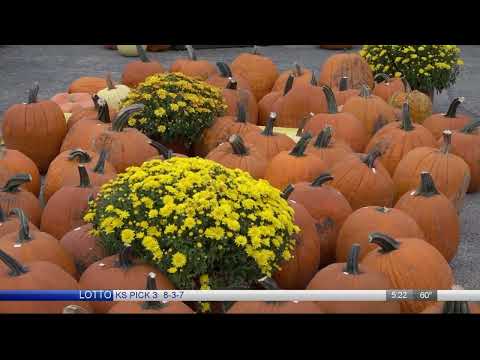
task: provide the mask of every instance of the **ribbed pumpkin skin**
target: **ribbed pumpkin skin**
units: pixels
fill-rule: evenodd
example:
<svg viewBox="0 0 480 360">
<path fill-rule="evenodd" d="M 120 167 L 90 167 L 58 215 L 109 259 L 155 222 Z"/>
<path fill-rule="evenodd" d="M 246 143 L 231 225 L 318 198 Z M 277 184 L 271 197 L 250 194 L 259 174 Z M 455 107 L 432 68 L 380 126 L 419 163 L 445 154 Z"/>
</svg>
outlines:
<svg viewBox="0 0 480 360">
<path fill-rule="evenodd" d="M 278 91 L 282 91 L 284 88 L 289 76 L 291 75 L 295 76 L 295 80 L 293 86 L 304 84 L 308 84 L 311 82 L 312 74 L 311 70 L 303 68 L 300 69 L 302 73 L 299 77 L 295 70 L 288 70 L 281 73 L 275 82 L 273 87 L 271 91 L 273 92 Z"/>
<path fill-rule="evenodd" d="M 263 154 L 269 162 L 275 156 L 282 151 L 286 151 L 294 147 L 295 141 L 287 135 L 279 133 L 275 133 L 271 136 L 262 135 L 262 131 L 258 130 L 249 132 L 243 136 L 244 140 L 249 143 L 255 144 L 257 151 Z"/>
<path fill-rule="evenodd" d="M 258 119 L 258 125 L 265 126 L 267 122 L 271 112 L 273 112 L 274 105 L 283 95 L 282 91 L 275 91 L 267 94 L 259 100 L 258 105 L 259 114 Z"/>
<path fill-rule="evenodd" d="M 338 86 L 341 77 L 346 76 L 349 78 L 348 83 L 348 88 L 358 88 L 365 84 L 371 88 L 374 88 L 374 80 L 372 72 L 367 62 L 359 55 L 355 53 L 345 53 L 343 54 L 335 54 L 328 58 L 321 68 L 319 83 L 333 87 Z"/>
<path fill-rule="evenodd" d="M 12 176 L 19 173 L 26 173 L 31 175 L 32 179 L 30 182 L 24 184 L 23 188 L 38 197 L 40 190 L 40 173 L 35 163 L 20 151 L 4 148 L 0 144 L 0 185 L 2 185 Z M 1 175 L 5 173 L 9 175 Z"/>
<path fill-rule="evenodd" d="M 401 109 L 404 103 L 407 101 L 410 107 L 410 111 L 413 121 L 417 123 L 422 124 L 432 113 L 432 107 L 433 107 L 431 99 L 426 95 L 419 91 L 415 90 L 411 92 L 397 92 L 392 95 L 389 100 L 388 103 L 394 107 Z"/>
<path fill-rule="evenodd" d="M 217 70 L 215 66 L 209 62 L 205 60 L 196 60 L 182 59 L 178 59 L 170 66 L 170 72 L 177 72 L 182 73 L 187 76 L 200 80 L 204 81 L 210 76 L 216 73 Z"/>
<path fill-rule="evenodd" d="M 147 77 L 157 74 L 162 73 L 166 71 L 164 67 L 158 62 L 154 61 L 148 62 L 138 61 L 134 61 L 126 64 L 123 70 L 122 74 L 121 83 L 131 88 L 136 86 L 141 83 L 145 81 Z"/>
<path fill-rule="evenodd" d="M 88 93 L 92 95 L 96 94 L 99 91 L 107 87 L 106 79 L 97 77 L 81 77 L 71 83 L 68 89 L 68 93 Z"/>
<path fill-rule="evenodd" d="M 18 192 L 8 192 L 0 191 L 0 206 L 5 214 L 9 214 L 11 210 L 15 208 L 19 208 L 23 210 L 33 224 L 38 227 L 40 226 L 42 211 L 42 207 L 40 201 L 33 194 L 28 191 L 24 190 L 21 187 Z"/>
<path fill-rule="evenodd" d="M 253 124 L 257 124 L 258 120 L 258 107 L 257 102 L 254 96 L 251 91 L 238 89 L 238 90 L 227 89 L 223 89 L 222 92 L 227 108 L 225 115 L 228 116 L 236 116 L 238 113 L 238 103 L 244 99 L 247 109 L 247 121 Z"/>
<path fill-rule="evenodd" d="M 405 86 L 400 78 L 392 78 L 375 84 L 373 91 L 373 94 L 381 98 L 385 101 L 388 102 L 392 95 L 398 92 L 405 92 Z"/>
</svg>

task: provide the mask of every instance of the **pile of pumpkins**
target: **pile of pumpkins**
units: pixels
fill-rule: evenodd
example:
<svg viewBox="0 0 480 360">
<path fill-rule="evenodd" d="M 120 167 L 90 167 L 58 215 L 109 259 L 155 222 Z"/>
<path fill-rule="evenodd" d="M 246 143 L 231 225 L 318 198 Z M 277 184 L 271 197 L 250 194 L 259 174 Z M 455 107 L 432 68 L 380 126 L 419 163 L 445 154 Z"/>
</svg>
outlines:
<svg viewBox="0 0 480 360">
<path fill-rule="evenodd" d="M 317 80 L 316 72 L 297 65 L 280 74 L 274 62 L 254 49 L 253 53 L 242 53 L 230 64 L 219 62 L 215 64 L 198 59 L 193 47 L 188 46 L 189 58 L 176 60 L 169 69 L 173 72 L 180 72 L 221 88 L 228 107 L 226 114 L 217 118 L 192 147 L 191 154 L 207 158 L 231 168 L 240 168 L 278 188 L 295 212 L 294 221 L 300 227 L 294 257 L 271 279 L 262 279 L 259 284 L 262 288 L 331 290 L 358 289 L 450 289 L 455 285 L 449 262 L 455 256 L 460 239 L 459 215 L 466 192 L 478 191 L 480 184 L 480 122 L 456 111 L 463 99 L 455 99 L 446 114 L 432 114 L 432 104 L 428 95 L 409 89 L 405 82 L 381 74 L 374 77 L 367 63 L 356 53 L 333 54 L 322 66 Z M 82 217 L 101 186 L 129 167 L 153 159 L 166 159 L 187 154 L 176 153 L 127 125 L 129 116 L 142 109 L 142 104 L 119 109 L 119 104 L 129 91 L 151 75 L 167 71 L 162 64 L 149 58 L 139 45 L 140 60 L 128 63 L 122 71 L 122 84 L 114 84 L 110 78 L 83 77 L 74 81 L 65 94 L 59 94 L 48 100 L 38 100 L 39 84 L 30 89 L 27 104 L 22 99 L 6 111 L 2 127 L 5 146 L 0 150 L 0 289 L 173 289 L 171 282 L 155 268 L 134 258 L 128 249 L 107 258 L 99 240 L 89 233 L 92 228 Z M 237 302 L 227 313 L 405 313 L 480 312 L 478 305 L 465 303 L 436 303 L 408 301 L 383 303 L 373 302 Z M 194 313 L 190 303 L 130 303 L 0 302 L 0 312 Z"/>
</svg>

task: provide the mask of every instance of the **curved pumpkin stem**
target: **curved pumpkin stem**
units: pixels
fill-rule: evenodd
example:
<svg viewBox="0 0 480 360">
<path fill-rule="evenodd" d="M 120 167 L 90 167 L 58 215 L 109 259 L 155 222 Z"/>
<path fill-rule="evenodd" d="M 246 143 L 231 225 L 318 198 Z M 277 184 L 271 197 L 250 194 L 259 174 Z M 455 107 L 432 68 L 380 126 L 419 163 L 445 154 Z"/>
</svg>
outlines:
<svg viewBox="0 0 480 360">
<path fill-rule="evenodd" d="M 473 121 L 460 130 L 460 132 L 467 134 L 471 134 L 472 133 L 480 127 L 480 120 L 475 120 L 477 121 Z"/>
<path fill-rule="evenodd" d="M 268 277 L 264 277 L 258 280 L 257 279 L 257 284 L 265 290 L 280 290 L 280 289 L 277 283 L 272 278 Z"/>
<path fill-rule="evenodd" d="M 147 55 L 147 54 L 143 46 L 141 45 L 136 45 L 136 48 L 139 55 L 140 60 L 145 63 L 150 62 L 150 60 Z"/>
<path fill-rule="evenodd" d="M 336 101 L 335 96 L 331 88 L 323 84 L 322 89 L 325 95 L 327 102 L 328 113 L 331 114 L 336 114 L 338 111 L 338 109 Z"/>
<path fill-rule="evenodd" d="M 331 181 L 335 178 L 329 173 L 323 173 L 314 180 L 311 184 L 311 186 L 316 187 L 320 187 L 322 186 L 327 182 Z"/>
<path fill-rule="evenodd" d="M 330 144 L 332 136 L 332 129 L 330 126 L 326 126 L 319 134 L 316 139 L 314 146 L 317 148 L 327 148 Z"/>
<path fill-rule="evenodd" d="M 153 147 L 154 147 L 165 160 L 172 158 L 174 153 L 173 151 L 162 144 L 158 142 L 152 140 L 148 143 Z"/>
<path fill-rule="evenodd" d="M 384 253 L 388 253 L 399 249 L 400 245 L 398 241 L 387 235 L 382 233 L 375 232 L 369 234 L 369 243 L 377 244 L 380 248 L 379 252 Z"/>
<path fill-rule="evenodd" d="M 126 127 L 129 118 L 135 113 L 140 111 L 144 109 L 145 106 L 142 104 L 134 104 L 121 110 L 117 115 L 113 124 L 111 128 L 113 131 L 120 132 Z"/>
<path fill-rule="evenodd" d="M 300 65 L 296 62 L 294 62 L 294 69 L 293 74 L 298 77 L 303 75 L 303 72 Z"/>
<path fill-rule="evenodd" d="M 443 133 L 443 145 L 441 149 L 441 150 L 444 154 L 448 154 L 450 149 L 451 143 L 452 131 L 448 130 L 444 130 Z"/>
<path fill-rule="evenodd" d="M 429 172 L 423 171 L 420 176 L 421 178 L 420 185 L 413 195 L 416 196 L 430 197 L 433 196 L 440 195 L 440 194 L 435 185 L 433 178 Z"/>
<path fill-rule="evenodd" d="M 29 225 L 27 216 L 26 215 L 21 208 L 15 208 L 10 211 L 10 215 L 15 215 L 19 218 L 20 226 L 16 242 L 16 244 L 22 244 L 29 241 L 33 239 L 30 233 Z"/>
<path fill-rule="evenodd" d="M 185 45 L 185 47 L 188 53 L 189 60 L 193 61 L 197 61 L 197 58 L 195 50 L 192 45 Z"/>
<path fill-rule="evenodd" d="M 70 152 L 68 158 L 68 160 L 73 161 L 71 160 L 76 160 L 80 163 L 82 164 L 91 162 L 92 158 L 91 157 L 85 150 L 79 148 L 71 151 Z"/>
<path fill-rule="evenodd" d="M 286 82 L 284 87 L 283 96 L 286 96 L 291 89 L 292 89 L 294 81 L 294 76 L 291 74 L 290 74 Z"/>
<path fill-rule="evenodd" d="M 131 246 L 124 246 L 118 255 L 118 261 L 116 262 L 116 266 L 125 269 L 125 270 L 133 266 L 133 262 L 131 258 L 133 250 Z"/>
<path fill-rule="evenodd" d="M 377 158 L 379 158 L 382 154 L 382 152 L 378 149 L 374 149 L 371 151 L 364 157 L 363 162 L 370 168 L 374 168 L 374 164 Z"/>
<path fill-rule="evenodd" d="M 282 191 L 281 196 L 283 199 L 288 200 L 289 196 L 292 194 L 295 189 L 293 185 L 291 184 L 290 184 Z"/>
<path fill-rule="evenodd" d="M 465 301 L 446 301 L 443 306 L 442 311 L 443 314 L 470 314 L 469 302 Z"/>
<path fill-rule="evenodd" d="M 96 109 L 98 113 L 99 107 L 99 105 L 98 100 L 100 99 L 98 95 L 96 94 L 94 94 L 91 98 L 94 105 L 95 111 Z"/>
<path fill-rule="evenodd" d="M 114 83 L 111 77 L 111 73 L 109 71 L 106 76 L 106 81 L 108 90 L 115 90 L 116 88 Z"/>
<path fill-rule="evenodd" d="M 19 187 L 24 184 L 32 181 L 32 178 L 30 174 L 25 173 L 21 173 L 14 176 L 8 180 L 4 187 L 0 189 L 3 192 L 7 192 L 11 193 L 18 192 L 20 191 Z"/>
<path fill-rule="evenodd" d="M 100 174 L 105 174 L 105 168 L 106 160 L 108 156 L 108 152 L 106 149 L 102 149 L 100 153 L 99 159 L 98 159 L 97 163 L 93 169 L 93 172 Z"/>
<path fill-rule="evenodd" d="M 237 81 L 231 77 L 229 77 L 228 80 L 229 80 L 226 86 L 226 89 L 235 90 L 237 90 Z"/>
<path fill-rule="evenodd" d="M 231 70 L 227 63 L 223 62 L 217 62 L 216 64 L 222 78 L 228 78 L 233 77 L 232 71 Z"/>
<path fill-rule="evenodd" d="M 146 301 L 141 304 L 142 309 L 158 309 L 166 307 L 168 305 L 160 301 Z M 156 274 L 152 272 L 150 272 L 147 276 L 146 286 L 146 290 L 157 290 L 156 278 Z"/>
<path fill-rule="evenodd" d="M 339 91 L 344 91 L 348 90 L 348 79 L 350 79 L 346 76 L 342 76 L 339 83 Z"/>
<path fill-rule="evenodd" d="M 356 275 L 360 274 L 359 265 L 360 244 L 353 244 L 349 253 L 346 264 L 344 270 L 343 270 L 345 274 L 352 275 Z"/>
<path fill-rule="evenodd" d="M 274 136 L 274 124 L 276 120 L 277 116 L 278 115 L 274 112 L 271 112 L 264 129 L 261 133 L 262 135 L 267 136 Z"/>
<path fill-rule="evenodd" d="M 366 85 L 362 85 L 360 91 L 359 96 L 366 98 L 370 97 L 371 95 L 371 93 L 369 87 Z"/>
<path fill-rule="evenodd" d="M 9 269 L 9 276 L 15 277 L 18 276 L 28 273 L 28 269 L 25 267 L 12 257 L 6 253 L 2 250 L 0 250 L 0 261 L 4 263 Z"/>
<path fill-rule="evenodd" d="M 465 101 L 464 97 L 460 97 L 455 99 L 454 99 L 450 105 L 446 114 L 445 113 L 445 117 L 454 118 L 456 117 L 456 113 L 459 106 L 461 104 Z"/>
<path fill-rule="evenodd" d="M 391 80 L 391 79 L 387 74 L 383 73 L 379 73 L 375 75 L 374 79 L 377 83 L 381 83 L 381 82 L 385 81 L 386 84 L 389 84 Z M 382 81 L 377 81 L 379 79 Z"/>
<path fill-rule="evenodd" d="M 400 128 L 405 131 L 411 131 L 415 129 L 410 114 L 408 101 L 403 104 L 402 113 L 402 121 L 400 125 Z"/>
<path fill-rule="evenodd" d="M 249 151 L 245 145 L 243 140 L 239 135 L 235 134 L 234 134 L 228 140 L 232 148 L 234 154 L 239 156 L 243 156 L 248 155 Z"/>
<path fill-rule="evenodd" d="M 91 186 L 91 184 L 89 176 L 87 171 L 84 165 L 79 165 L 78 168 L 79 175 L 80 181 L 79 187 L 82 188 L 90 188 Z"/>
<path fill-rule="evenodd" d="M 293 156 L 302 157 L 300 156 L 305 156 L 305 151 L 307 147 L 308 144 L 312 138 L 312 135 L 309 133 L 304 133 L 301 138 L 294 147 L 289 154 Z"/>
<path fill-rule="evenodd" d="M 97 102 L 98 103 L 98 107 L 97 116 L 98 120 L 103 123 L 109 123 L 111 122 L 109 108 L 108 104 L 105 100 L 100 98 Z"/>
<path fill-rule="evenodd" d="M 37 82 L 35 82 L 32 88 L 28 90 L 28 104 L 36 103 L 38 99 L 39 87 L 39 83 Z"/>
</svg>

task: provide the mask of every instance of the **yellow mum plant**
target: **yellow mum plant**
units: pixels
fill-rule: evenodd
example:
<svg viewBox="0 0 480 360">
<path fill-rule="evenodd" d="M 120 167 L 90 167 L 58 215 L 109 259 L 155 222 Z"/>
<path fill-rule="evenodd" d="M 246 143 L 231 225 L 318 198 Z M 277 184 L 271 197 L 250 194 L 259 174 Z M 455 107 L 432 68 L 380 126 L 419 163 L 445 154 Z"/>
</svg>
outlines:
<svg viewBox="0 0 480 360">
<path fill-rule="evenodd" d="M 181 142 L 188 147 L 201 136 L 202 132 L 211 125 L 215 117 L 223 114 L 226 108 L 221 90 L 204 82 L 194 79 L 180 73 L 161 73 L 149 77 L 130 92 L 128 96 L 120 106 L 125 107 L 138 103 L 145 105 L 144 110 L 131 117 L 129 121 L 129 125 L 138 129 L 153 139 L 163 143 Z"/>
<path fill-rule="evenodd" d="M 100 193 L 85 216 L 85 220 L 93 224 L 95 234 L 100 237 L 105 247 L 111 253 L 115 253 L 125 246 L 132 246 L 136 255 L 158 266 L 179 289 L 210 289 L 249 288 L 261 277 L 270 276 L 278 269 L 281 262 L 290 259 L 295 246 L 294 234 L 300 230 L 293 222 L 293 211 L 279 191 L 264 180 L 255 180 L 249 174 L 238 169 L 228 169 L 212 161 L 198 158 L 172 158 L 166 161 L 156 160 L 146 162 L 140 167 L 131 167 L 110 182 L 102 186 Z"/>
<path fill-rule="evenodd" d="M 364 45 L 360 53 L 368 62 L 374 74 L 384 73 L 392 77 L 404 77 L 408 82 L 411 88 L 429 94 L 435 90 L 440 92 L 454 84 L 464 62 L 460 57 L 460 49 L 455 45 Z"/>
</svg>

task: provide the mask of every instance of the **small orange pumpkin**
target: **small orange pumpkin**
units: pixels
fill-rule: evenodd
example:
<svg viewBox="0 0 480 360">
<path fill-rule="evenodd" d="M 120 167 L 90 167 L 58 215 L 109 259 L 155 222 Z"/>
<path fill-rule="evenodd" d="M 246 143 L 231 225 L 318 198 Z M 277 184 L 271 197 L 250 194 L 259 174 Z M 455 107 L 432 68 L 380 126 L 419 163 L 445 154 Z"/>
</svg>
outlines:
<svg viewBox="0 0 480 360">
<path fill-rule="evenodd" d="M 349 88 L 348 85 L 348 77 L 346 76 L 342 76 L 339 82 L 338 87 L 332 88 L 340 111 L 340 107 L 344 107 L 343 106 L 348 99 L 359 94 L 357 89 Z"/>
<path fill-rule="evenodd" d="M 136 45 L 140 60 L 127 63 L 123 69 L 121 81 L 125 85 L 132 88 L 136 87 L 140 83 L 144 82 L 147 77 L 160 73 L 164 73 L 166 70 L 159 62 L 155 61 L 151 61 L 148 57 L 143 46 L 139 45 Z M 97 92 L 107 87 L 107 83 L 105 81 L 105 86 L 98 90 Z"/>
<path fill-rule="evenodd" d="M 459 130 L 470 123 L 472 119 L 468 116 L 464 114 L 457 114 L 457 110 L 459 106 L 463 103 L 464 99 L 463 97 L 459 97 L 452 101 L 446 114 L 435 114 L 428 117 L 423 121 L 423 126 L 430 130 L 434 137 L 437 139 L 441 138 L 444 130 Z"/>
<path fill-rule="evenodd" d="M 282 72 L 279 76 L 275 82 L 271 91 L 272 92 L 278 91 L 282 91 L 285 87 L 286 82 L 287 82 L 290 75 L 294 76 L 295 80 L 294 85 L 303 84 L 309 84 L 311 80 L 312 76 L 312 71 L 306 68 L 302 68 L 299 64 L 295 62 L 293 68 L 293 69 Z"/>
<path fill-rule="evenodd" d="M 258 106 L 255 98 L 253 94 L 249 90 L 245 89 L 238 89 L 236 79 L 230 78 L 226 86 L 222 91 L 223 98 L 224 98 L 227 108 L 225 115 L 235 116 L 238 112 L 238 103 L 244 103 L 247 108 L 247 121 L 256 125 L 258 121 Z"/>
<path fill-rule="evenodd" d="M 375 74 L 374 80 L 377 81 L 381 79 L 382 81 L 375 84 L 375 86 L 373 90 L 373 94 L 380 97 L 385 101 L 388 102 L 392 95 L 396 92 L 405 92 L 406 88 L 403 82 L 400 78 L 390 78 L 387 74 L 381 73 Z"/>
<path fill-rule="evenodd" d="M 216 67 L 208 61 L 204 60 L 198 60 L 196 53 L 192 45 L 185 45 L 188 55 L 188 59 L 178 59 L 174 61 L 170 68 L 170 72 L 179 72 L 191 77 L 201 80 L 206 80 L 210 76 L 216 73 Z"/>
<path fill-rule="evenodd" d="M 346 53 L 336 54 L 329 57 L 322 66 L 319 80 L 320 84 L 333 87 L 338 85 L 341 77 L 348 77 L 349 88 L 359 88 L 364 85 L 366 85 L 370 88 L 374 88 L 374 80 L 372 72 L 368 63 L 358 53 Z"/>
<path fill-rule="evenodd" d="M 218 73 L 212 75 L 204 81 L 223 90 L 228 84 L 230 78 L 234 78 L 236 80 L 238 89 L 252 91 L 249 83 L 247 80 L 237 73 L 233 73 L 228 64 L 224 62 L 217 62 L 216 64 L 218 69 Z"/>
<path fill-rule="evenodd" d="M 347 156 L 352 154 L 353 152 L 349 145 L 341 141 L 337 141 L 332 139 L 333 130 L 330 126 L 326 126 L 319 134 L 314 143 L 310 143 L 307 148 L 307 153 L 315 155 L 324 160 L 329 167 L 330 168 L 338 162 L 342 161 Z"/>
<path fill-rule="evenodd" d="M 81 77 L 71 83 L 68 89 L 68 93 L 89 93 L 90 95 L 94 95 L 99 91 L 107 87 L 106 79 L 97 77 Z"/>
</svg>

